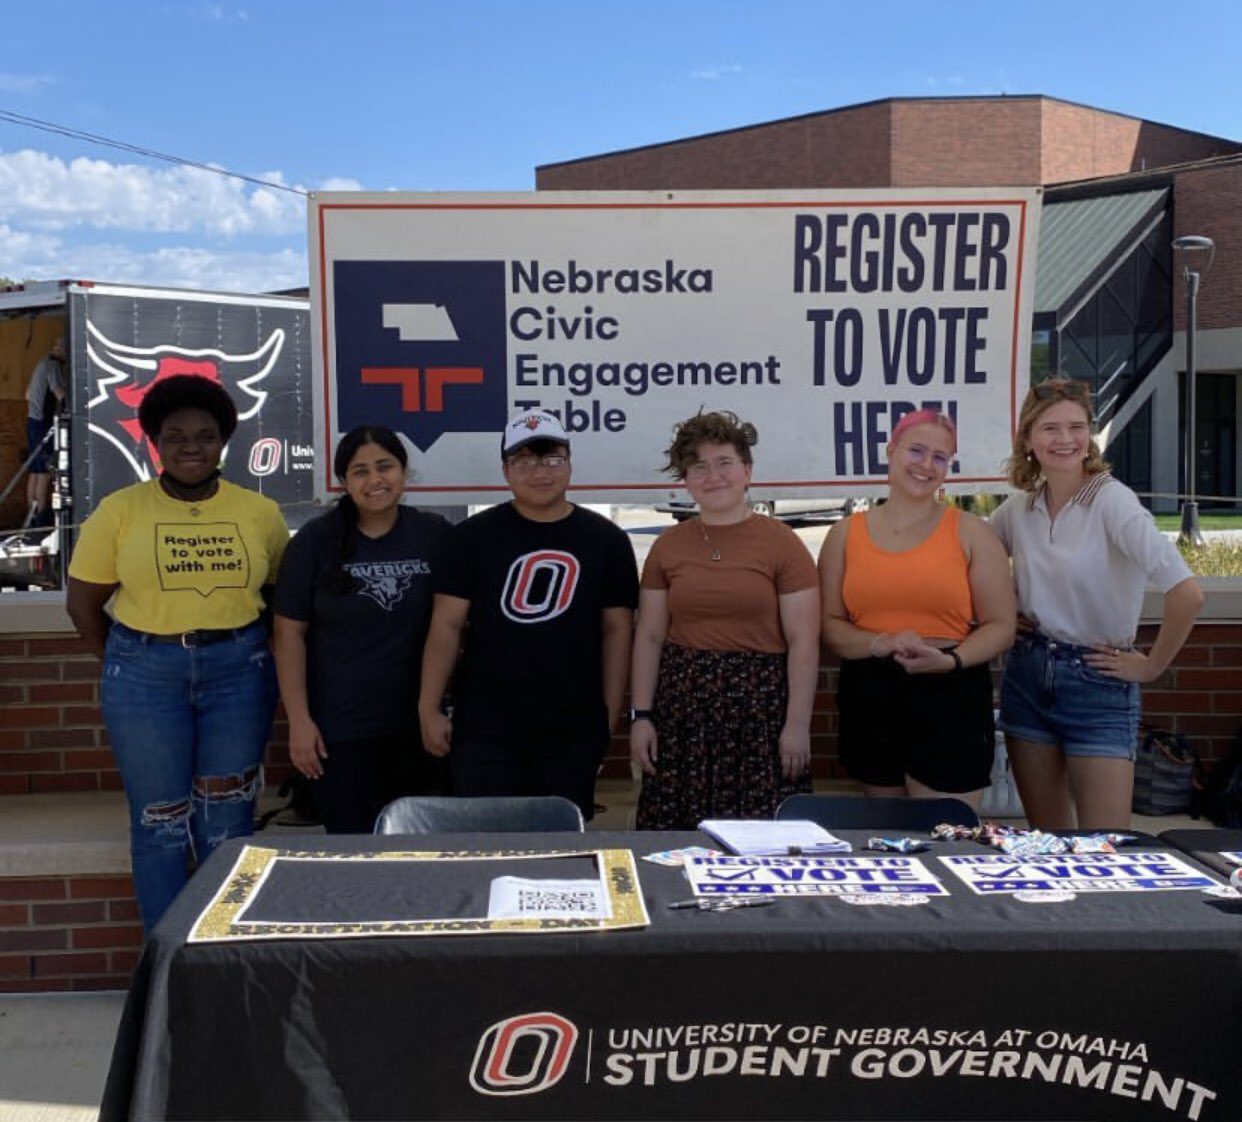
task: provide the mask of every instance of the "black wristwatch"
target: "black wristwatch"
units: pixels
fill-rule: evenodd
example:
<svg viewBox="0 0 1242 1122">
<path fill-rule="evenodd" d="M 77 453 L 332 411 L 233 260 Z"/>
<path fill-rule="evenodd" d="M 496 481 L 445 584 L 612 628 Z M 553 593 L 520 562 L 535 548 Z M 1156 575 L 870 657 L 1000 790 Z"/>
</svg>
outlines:
<svg viewBox="0 0 1242 1122">
<path fill-rule="evenodd" d="M 955 664 L 953 670 L 956 671 L 961 671 L 963 668 L 963 662 L 957 650 L 952 648 L 948 648 L 945 653 L 949 654 Z"/>
<path fill-rule="evenodd" d="M 631 708 L 628 712 L 628 720 L 632 724 L 640 720 L 652 721 L 652 711 L 649 709 L 639 709 Z"/>
</svg>

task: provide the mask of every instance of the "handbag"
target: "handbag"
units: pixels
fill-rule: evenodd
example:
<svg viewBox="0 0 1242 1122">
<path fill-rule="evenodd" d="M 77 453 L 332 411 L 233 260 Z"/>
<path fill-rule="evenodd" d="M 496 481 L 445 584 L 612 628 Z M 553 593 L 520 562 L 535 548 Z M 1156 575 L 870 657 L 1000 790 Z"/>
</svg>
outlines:
<svg viewBox="0 0 1242 1122">
<path fill-rule="evenodd" d="M 980 807 L 980 813 L 989 818 L 1015 818 L 1024 816 L 1024 808 L 1019 795 L 1009 759 L 1003 733 L 997 730 L 995 737 L 994 760 L 990 778 L 990 786 L 984 790 Z"/>
<path fill-rule="evenodd" d="M 1186 814 L 1194 809 L 1196 787 L 1201 787 L 1199 780 L 1200 761 L 1197 753 L 1186 737 L 1153 726 L 1143 725 L 1144 734 L 1136 752 L 1132 808 L 1136 814 L 1151 815 Z"/>
</svg>

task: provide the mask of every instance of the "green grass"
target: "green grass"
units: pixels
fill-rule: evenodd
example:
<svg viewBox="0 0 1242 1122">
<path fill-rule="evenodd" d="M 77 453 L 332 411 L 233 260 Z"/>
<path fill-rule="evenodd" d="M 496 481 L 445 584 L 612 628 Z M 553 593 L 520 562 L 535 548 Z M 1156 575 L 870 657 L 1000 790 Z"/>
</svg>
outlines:
<svg viewBox="0 0 1242 1122">
<path fill-rule="evenodd" d="M 1237 530 L 1242 531 L 1242 512 L 1230 513 L 1206 513 L 1200 512 L 1199 521 L 1201 530 Z M 1158 514 L 1154 516 L 1158 528 L 1163 531 L 1176 531 L 1180 529 L 1181 521 L 1181 514 Z"/>
<path fill-rule="evenodd" d="M 1194 573 L 1201 576 L 1218 577 L 1242 577 L 1242 545 L 1224 542 L 1210 542 L 1201 549 L 1178 546 Z"/>
</svg>

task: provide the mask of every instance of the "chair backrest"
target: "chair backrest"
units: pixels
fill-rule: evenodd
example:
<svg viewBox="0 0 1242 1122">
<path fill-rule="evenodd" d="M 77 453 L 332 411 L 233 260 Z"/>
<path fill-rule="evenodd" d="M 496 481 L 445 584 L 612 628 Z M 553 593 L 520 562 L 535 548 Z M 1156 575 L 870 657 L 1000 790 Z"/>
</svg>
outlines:
<svg viewBox="0 0 1242 1122">
<path fill-rule="evenodd" d="M 795 819 L 811 820 L 830 830 L 834 828 L 891 828 L 929 832 L 937 825 L 943 823 L 970 826 L 979 826 L 979 816 L 967 803 L 952 797 L 926 798 L 877 797 L 836 795 L 796 794 L 785 799 L 777 809 L 776 820 Z"/>
<path fill-rule="evenodd" d="M 576 804 L 560 796 L 477 797 L 473 798 L 408 796 L 394 800 L 381 811 L 375 823 L 374 834 L 411 834 L 485 832 L 583 832 L 584 826 L 581 812 Z"/>
</svg>

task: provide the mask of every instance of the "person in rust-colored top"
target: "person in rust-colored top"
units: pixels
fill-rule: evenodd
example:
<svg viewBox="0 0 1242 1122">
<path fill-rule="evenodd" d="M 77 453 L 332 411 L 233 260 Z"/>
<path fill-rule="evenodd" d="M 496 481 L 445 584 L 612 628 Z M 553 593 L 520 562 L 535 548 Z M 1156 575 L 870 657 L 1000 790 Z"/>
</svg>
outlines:
<svg viewBox="0 0 1242 1122">
<path fill-rule="evenodd" d="M 644 774 L 636 821 L 639 829 L 689 829 L 705 818 L 770 818 L 787 795 L 810 789 L 809 728 L 818 664 L 818 591 L 814 564 L 805 546 L 787 526 L 751 512 L 748 494 L 756 430 L 730 413 L 701 413 L 677 426 L 666 469 L 684 482 L 699 506 L 699 517 L 669 529 L 655 542 L 643 570 L 632 670 L 631 757 Z"/>
</svg>

